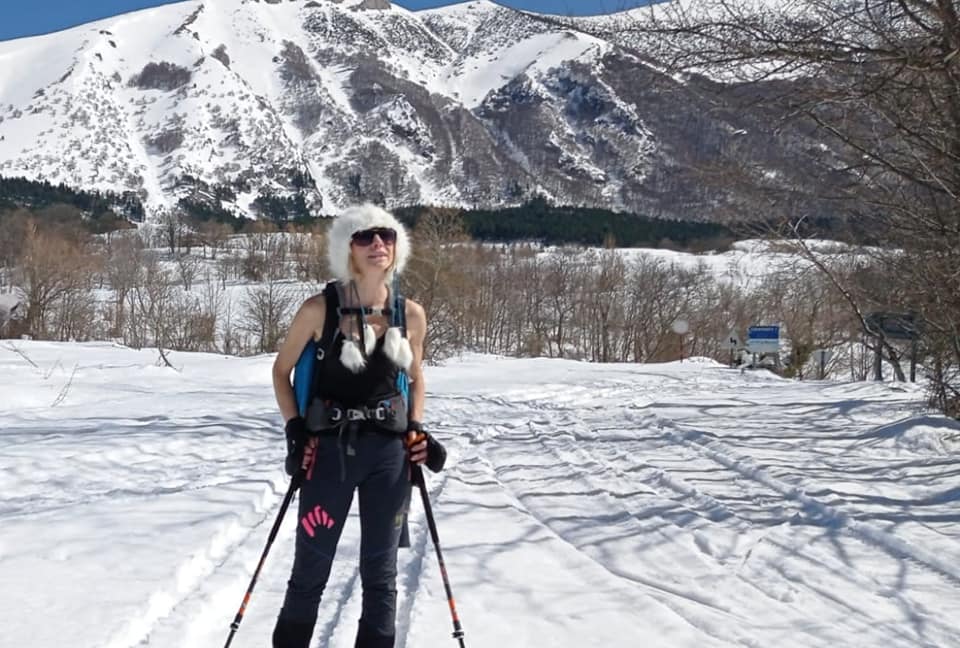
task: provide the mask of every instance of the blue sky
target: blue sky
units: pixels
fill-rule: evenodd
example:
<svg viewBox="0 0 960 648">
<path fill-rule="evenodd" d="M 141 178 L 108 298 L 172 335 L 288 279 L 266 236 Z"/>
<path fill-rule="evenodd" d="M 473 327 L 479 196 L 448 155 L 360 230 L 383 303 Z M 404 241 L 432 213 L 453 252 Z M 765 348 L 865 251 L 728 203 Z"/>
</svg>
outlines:
<svg viewBox="0 0 960 648">
<path fill-rule="evenodd" d="M 130 11 L 169 3 L 162 0 L 41 0 L 37 2 L 6 0 L 0 14 L 0 40 L 4 40 L 55 31 L 94 20 Z M 540 12 L 581 15 L 605 13 L 644 4 L 647 0 L 500 0 L 502 4 Z M 395 3 L 410 9 L 417 9 L 441 6 L 455 3 L 442 0 L 394 0 Z"/>
</svg>

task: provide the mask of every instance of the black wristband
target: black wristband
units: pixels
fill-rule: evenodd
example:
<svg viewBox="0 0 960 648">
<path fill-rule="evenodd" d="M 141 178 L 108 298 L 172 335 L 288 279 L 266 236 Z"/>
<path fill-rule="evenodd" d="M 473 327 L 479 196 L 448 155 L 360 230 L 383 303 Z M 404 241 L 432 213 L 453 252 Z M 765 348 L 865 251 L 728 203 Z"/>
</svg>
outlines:
<svg viewBox="0 0 960 648">
<path fill-rule="evenodd" d="M 285 469 L 288 475 L 292 477 L 298 474 L 303 460 L 304 452 L 309 433 L 305 420 L 299 416 L 295 416 L 286 422 L 285 427 L 286 446 L 287 454 L 285 461 Z"/>
<path fill-rule="evenodd" d="M 407 432 L 415 432 L 419 434 L 423 434 L 423 427 L 422 423 L 416 420 L 409 420 L 407 426 Z"/>
</svg>

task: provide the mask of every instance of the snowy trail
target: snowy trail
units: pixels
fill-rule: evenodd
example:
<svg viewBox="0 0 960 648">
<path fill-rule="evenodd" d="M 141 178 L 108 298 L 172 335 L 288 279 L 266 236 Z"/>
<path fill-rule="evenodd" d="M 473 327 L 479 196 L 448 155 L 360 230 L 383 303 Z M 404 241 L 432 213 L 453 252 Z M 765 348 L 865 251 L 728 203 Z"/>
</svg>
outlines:
<svg viewBox="0 0 960 648">
<path fill-rule="evenodd" d="M 600 366 L 561 361 L 468 357 L 428 372 L 430 428 L 449 445 L 448 469 L 428 482 L 452 586 L 471 648 L 540 646 L 811 647 L 939 648 L 960 645 L 960 464 L 960 425 L 919 411 L 920 392 L 910 386 L 790 382 L 759 374 L 740 374 L 710 363 Z M 2 355 L 4 391 L 14 398 L 0 404 L 0 624 L 5 630 L 0 645 L 48 647 L 68 633 L 90 648 L 209 648 L 223 643 L 287 487 L 281 465 L 282 437 L 269 388 L 269 356 L 242 360 L 174 353 L 178 372 L 155 367 L 151 354 L 105 345 L 22 343 L 36 367 L 14 354 Z M 410 519 L 412 548 L 401 550 L 398 567 L 398 648 L 453 645 L 446 598 L 418 494 L 414 491 Z M 359 525 L 354 509 L 347 521 L 312 643 L 316 648 L 351 648 L 362 596 L 358 572 Z M 251 648 L 267 644 L 290 571 L 296 516 L 292 502 L 233 646 Z M 76 368 L 72 386 L 59 406 L 50 407 Z M 51 621 L 39 627 L 29 620 L 43 614 Z"/>
<path fill-rule="evenodd" d="M 836 620 L 823 625 L 822 642 L 836 641 L 837 630 L 828 626 L 841 624 L 840 636 L 858 635 L 859 645 L 890 643 L 894 645 L 949 645 L 956 637 L 956 596 L 945 598 L 946 606 L 938 614 L 878 579 L 860 573 L 832 555 L 850 549 L 807 547 L 808 537 L 793 542 L 794 525 L 820 526 L 824 535 L 836 533 L 839 520 L 844 544 L 859 544 L 855 551 L 867 554 L 885 553 L 903 567 L 904 561 L 933 570 L 947 593 L 958 585 L 952 565 L 924 548 L 864 523 L 845 520 L 847 514 L 804 494 L 803 489 L 765 474 L 749 456 L 739 456 L 707 433 L 686 432 L 663 417 L 646 415 L 640 419 L 628 411 L 619 416 L 604 405 L 604 418 L 640 424 L 633 429 L 622 424 L 612 440 L 585 427 L 581 419 L 552 402 L 521 415 L 532 432 L 497 434 L 497 452 L 512 446 L 511 454 L 501 454 L 499 477 L 517 472 L 516 486 L 504 485 L 525 502 L 579 495 L 599 505 L 605 516 L 593 516 L 592 525 L 623 526 L 623 513 L 643 521 L 643 500 L 648 499 L 661 509 L 660 517 L 678 527 L 693 526 L 692 538 L 671 539 L 671 552 L 683 543 L 702 554 L 719 565 L 734 564 L 737 577 L 779 606 L 800 596 L 819 598 L 826 609 L 819 619 L 840 612 Z M 769 569 L 756 583 L 743 578 L 742 569 L 761 543 L 775 544 L 783 554 L 796 553 L 823 573 L 817 580 L 839 580 L 833 587 L 852 588 L 877 599 L 893 599 L 905 612 L 900 622 L 912 622 L 915 633 L 843 603 L 827 588 L 777 567 L 772 577 Z M 530 478 L 539 465 L 512 463 L 516 457 L 543 456 L 533 444 L 553 454 L 559 461 L 544 471 L 549 476 Z M 683 579 L 696 556 L 670 564 L 670 572 L 659 576 L 665 583 Z M 720 493 L 723 501 L 709 494 L 710 483 L 734 484 L 739 493 Z M 706 608 L 718 607 L 694 587 L 684 596 Z M 845 419 L 843 428 L 832 431 L 847 447 L 856 436 Z M 658 431 L 660 458 L 652 449 L 658 444 L 638 441 L 650 427 Z M 570 541 L 587 554 L 598 553 L 592 542 Z M 517 430 L 520 404 L 504 414 L 514 422 L 508 427 Z M 734 551 L 719 556 L 717 547 L 725 540 L 734 542 Z M 620 391 L 617 386 L 593 385 L 597 392 L 609 395 Z M 698 488 L 685 482 L 682 473 L 695 473 Z M 664 499 L 681 508 L 664 516 Z M 752 646 L 754 639 L 729 636 L 730 641 Z M 701 564 L 692 570 L 692 579 L 703 578 L 705 569 Z M 644 529 L 634 537 L 654 537 L 659 529 Z M 644 566 L 663 564 L 650 550 L 643 551 L 652 558 Z M 758 609 L 750 611 L 761 617 L 784 612 Z M 811 645 L 808 634 L 787 645 Z M 599 458 L 596 446 L 606 447 L 610 460 Z M 559 526 L 550 519 L 531 513 L 551 528 Z M 571 492 L 570 481 L 583 484 L 581 493 Z M 561 504 L 556 500 L 543 508 L 555 512 Z M 559 527 L 557 534 L 570 539 L 574 534 Z M 550 491 L 554 484 L 568 484 L 565 491 Z M 709 632 L 711 624 L 690 620 Z M 490 410 L 504 403 L 500 399 L 487 405 Z M 616 532 L 606 528 L 603 537 L 616 537 Z M 721 590 L 728 596 L 731 585 L 725 582 Z M 805 601 L 803 612 L 809 614 L 812 603 Z M 754 442 L 763 434 L 745 435 Z M 529 400 L 543 400 L 544 391 Z M 626 459 L 628 465 L 622 469 L 617 465 Z M 673 585 L 663 589 L 677 594 Z"/>
</svg>

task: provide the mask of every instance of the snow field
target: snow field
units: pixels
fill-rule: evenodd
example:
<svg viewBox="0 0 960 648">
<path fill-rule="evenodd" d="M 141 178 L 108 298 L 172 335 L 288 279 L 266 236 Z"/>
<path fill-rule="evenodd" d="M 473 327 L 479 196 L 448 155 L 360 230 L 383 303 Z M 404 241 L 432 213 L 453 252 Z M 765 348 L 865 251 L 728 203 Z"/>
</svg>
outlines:
<svg viewBox="0 0 960 648">
<path fill-rule="evenodd" d="M 957 423 L 921 412 L 919 387 L 865 383 L 793 382 L 759 373 L 740 373 L 706 361 L 650 365 L 591 365 L 563 360 L 497 358 L 469 355 L 427 370 L 429 428 L 449 446 L 448 470 L 427 477 L 448 571 L 469 646 L 784 646 L 946 647 L 960 643 L 960 559 L 955 458 L 960 442 Z M 110 345 L 0 342 L 3 399 L 0 403 L 0 618 L 6 646 L 50 646 L 71 635 L 76 646 L 201 648 L 223 643 L 286 490 L 281 426 L 269 384 L 272 355 L 243 359 L 172 352 L 173 369 L 157 366 L 157 352 Z M 399 553 L 397 646 L 444 646 L 452 630 L 446 598 L 417 493 L 411 508 L 411 547 Z M 360 528 L 353 512 L 343 533 L 312 646 L 352 647 L 361 594 L 357 565 Z M 233 645 L 250 648 L 267 643 L 292 563 L 295 515 L 287 514 Z"/>
</svg>

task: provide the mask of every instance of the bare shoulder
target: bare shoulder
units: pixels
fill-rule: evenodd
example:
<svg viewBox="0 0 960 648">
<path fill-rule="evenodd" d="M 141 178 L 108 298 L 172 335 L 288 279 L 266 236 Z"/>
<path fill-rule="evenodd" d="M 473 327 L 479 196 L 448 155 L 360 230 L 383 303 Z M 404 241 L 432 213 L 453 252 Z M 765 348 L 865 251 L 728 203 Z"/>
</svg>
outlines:
<svg viewBox="0 0 960 648">
<path fill-rule="evenodd" d="M 323 294 L 320 293 L 305 300 L 301 306 L 297 314 L 297 318 L 302 318 L 312 323 L 318 323 L 321 327 L 325 319 L 326 309 L 326 300 Z"/>
<path fill-rule="evenodd" d="M 406 316 L 408 324 L 417 323 L 422 323 L 426 321 L 426 316 L 423 307 L 418 303 L 410 299 L 406 299 Z"/>
<path fill-rule="evenodd" d="M 313 336 L 315 340 L 319 339 L 323 331 L 326 314 L 326 298 L 320 293 L 305 300 L 298 310 L 291 325 L 291 333 L 297 338 Z"/>
<path fill-rule="evenodd" d="M 322 331 L 325 317 L 326 307 L 325 299 L 322 294 L 307 299 L 299 308 L 292 322 L 275 361 L 275 367 L 285 375 L 292 369 L 306 344 L 310 341 L 311 337 L 317 340 Z"/>
</svg>

